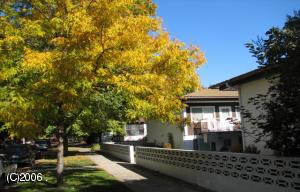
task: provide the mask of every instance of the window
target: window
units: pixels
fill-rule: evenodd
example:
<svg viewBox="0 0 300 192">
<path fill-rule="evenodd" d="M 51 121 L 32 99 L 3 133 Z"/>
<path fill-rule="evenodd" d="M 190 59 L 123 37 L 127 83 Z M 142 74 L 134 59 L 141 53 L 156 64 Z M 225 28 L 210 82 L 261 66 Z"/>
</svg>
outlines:
<svg viewBox="0 0 300 192">
<path fill-rule="evenodd" d="M 126 125 L 126 132 L 128 136 L 135 136 L 144 135 L 144 124 L 129 124 L 131 125 Z"/>
<path fill-rule="evenodd" d="M 207 119 L 205 120 L 210 120 L 214 119 L 214 106 L 204 106 L 202 107 L 191 107 L 191 118 L 192 122 L 200 122 L 202 120 Z"/>
<path fill-rule="evenodd" d="M 203 119 L 202 112 L 202 108 L 191 108 L 191 113 L 192 121 L 194 122 L 198 122 L 202 120 Z"/>
<path fill-rule="evenodd" d="M 209 120 L 214 119 L 214 107 L 204 107 L 202 108 L 203 112 L 203 119 L 205 119 Z"/>
<path fill-rule="evenodd" d="M 236 118 L 239 120 L 241 120 L 240 108 L 239 107 L 235 107 L 236 114 Z"/>
<path fill-rule="evenodd" d="M 224 121 L 225 120 L 226 120 L 231 117 L 232 117 L 231 107 L 230 106 L 227 106 L 223 107 L 219 107 L 220 119 Z"/>
</svg>

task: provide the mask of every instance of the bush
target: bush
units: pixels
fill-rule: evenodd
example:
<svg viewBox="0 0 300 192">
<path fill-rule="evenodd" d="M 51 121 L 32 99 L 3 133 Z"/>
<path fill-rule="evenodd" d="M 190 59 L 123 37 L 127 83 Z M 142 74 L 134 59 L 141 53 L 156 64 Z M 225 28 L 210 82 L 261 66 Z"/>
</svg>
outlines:
<svg viewBox="0 0 300 192">
<path fill-rule="evenodd" d="M 171 149 L 172 147 L 170 143 L 164 143 L 163 146 L 163 148 Z"/>
<path fill-rule="evenodd" d="M 91 151 L 95 152 L 100 151 L 100 144 L 93 144 L 91 148 Z"/>
<path fill-rule="evenodd" d="M 250 145 L 246 146 L 245 152 L 248 153 L 255 154 L 259 154 L 260 152 L 255 145 L 251 144 L 253 145 Z"/>
</svg>

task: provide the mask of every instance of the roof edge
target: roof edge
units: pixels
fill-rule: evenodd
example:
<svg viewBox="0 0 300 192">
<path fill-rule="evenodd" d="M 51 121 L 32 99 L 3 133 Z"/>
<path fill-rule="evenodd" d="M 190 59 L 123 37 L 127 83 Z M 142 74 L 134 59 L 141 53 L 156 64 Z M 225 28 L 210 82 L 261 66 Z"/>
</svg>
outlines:
<svg viewBox="0 0 300 192">
<path fill-rule="evenodd" d="M 259 68 L 245 73 L 227 80 L 221 82 L 210 86 L 209 88 L 214 89 L 218 89 L 222 90 L 230 88 L 232 88 L 243 83 L 248 82 L 254 79 L 257 79 L 261 77 L 265 76 L 265 74 L 271 71 L 272 71 L 278 67 L 278 64 L 277 66 L 271 65 L 273 66 L 269 66 L 261 67 Z"/>
</svg>

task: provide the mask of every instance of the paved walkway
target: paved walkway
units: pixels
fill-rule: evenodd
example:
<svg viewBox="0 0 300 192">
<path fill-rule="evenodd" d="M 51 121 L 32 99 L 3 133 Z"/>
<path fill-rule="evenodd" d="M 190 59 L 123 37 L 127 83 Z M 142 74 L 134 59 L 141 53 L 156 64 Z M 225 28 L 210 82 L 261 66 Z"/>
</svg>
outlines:
<svg viewBox="0 0 300 192">
<path fill-rule="evenodd" d="M 134 192 L 210 192 L 207 190 L 199 187 L 161 174 L 144 169 L 134 164 L 125 163 L 109 157 L 102 155 L 89 155 L 90 159 L 96 163 L 99 167 L 112 175 L 118 180 L 124 184 L 130 189 Z"/>
</svg>

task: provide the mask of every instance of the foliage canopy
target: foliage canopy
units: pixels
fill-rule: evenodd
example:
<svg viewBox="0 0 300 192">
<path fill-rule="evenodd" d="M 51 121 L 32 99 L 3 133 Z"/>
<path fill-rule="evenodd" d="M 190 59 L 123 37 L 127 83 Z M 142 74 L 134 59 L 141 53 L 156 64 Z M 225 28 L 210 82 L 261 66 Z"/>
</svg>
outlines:
<svg viewBox="0 0 300 192">
<path fill-rule="evenodd" d="M 288 16 L 286 23 L 282 29 L 277 28 L 273 28 L 266 32 L 267 38 L 264 40 L 260 39 L 254 43 L 247 44 L 247 46 L 256 58 L 261 67 L 265 67 L 269 68 L 271 72 L 267 77 L 271 85 L 268 90 L 267 94 L 262 95 L 258 95 L 249 101 L 261 112 L 256 118 L 248 110 L 243 113 L 251 121 L 254 126 L 260 130 L 256 136 L 258 141 L 267 136 L 270 138 L 267 142 L 267 147 L 276 150 L 280 155 L 295 156 L 300 156 L 300 71 L 300 11 L 296 11 L 294 16 Z"/>
<path fill-rule="evenodd" d="M 123 122 L 135 120 L 140 117 L 174 121 L 176 112 L 183 108 L 180 99 L 182 95 L 198 86 L 199 80 L 194 70 L 205 61 L 202 51 L 195 47 L 186 47 L 183 43 L 176 40 L 171 40 L 168 33 L 162 29 L 160 19 L 155 16 L 155 5 L 149 0 L 62 0 L 58 1 L 50 0 L 7 0 L 1 4 L 0 19 L 0 118 L 14 136 L 30 138 L 42 133 L 49 126 L 69 128 L 76 130 L 99 128 L 118 128 L 122 127 Z"/>
</svg>

